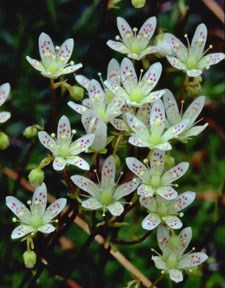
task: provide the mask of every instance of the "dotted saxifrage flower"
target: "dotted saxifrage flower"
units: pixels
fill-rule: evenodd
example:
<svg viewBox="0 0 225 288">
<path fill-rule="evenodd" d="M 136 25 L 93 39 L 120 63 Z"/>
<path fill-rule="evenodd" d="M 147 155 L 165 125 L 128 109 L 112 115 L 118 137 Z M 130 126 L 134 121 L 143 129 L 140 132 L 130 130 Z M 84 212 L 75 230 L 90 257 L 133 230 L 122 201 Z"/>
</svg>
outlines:
<svg viewBox="0 0 225 288">
<path fill-rule="evenodd" d="M 57 135 L 56 139 L 54 133 L 49 136 L 47 132 L 43 131 L 38 132 L 38 137 L 43 146 L 50 150 L 52 152 L 54 159 L 53 164 L 53 168 L 58 171 L 64 169 L 66 165 L 74 165 L 84 170 L 89 170 L 89 164 L 85 160 L 78 156 L 82 152 L 86 150 L 87 148 L 91 146 L 94 140 L 95 136 L 94 134 L 88 134 L 80 138 L 73 142 L 72 141 L 72 136 L 77 132 L 74 130 L 71 131 L 71 128 L 69 120 L 66 116 L 62 116 L 58 122 Z"/>
<path fill-rule="evenodd" d="M 183 217 L 183 212 L 180 212 L 194 201 L 195 197 L 195 193 L 190 191 L 186 191 L 188 192 L 181 193 L 176 199 L 172 200 L 167 200 L 158 195 L 155 197 L 147 197 L 149 198 L 140 197 L 140 201 L 141 205 L 147 209 L 149 214 L 146 216 L 142 222 L 142 228 L 148 230 L 152 230 L 156 228 L 160 223 L 165 224 L 172 229 L 180 229 L 183 225 L 179 217 Z"/>
<path fill-rule="evenodd" d="M 186 119 L 182 120 L 181 122 L 170 127 L 166 130 L 166 125 L 165 110 L 163 102 L 159 99 L 153 103 L 150 113 L 149 125 L 147 125 L 141 121 L 135 116 L 129 113 L 126 113 L 127 118 L 127 122 L 129 126 L 133 132 L 128 140 L 130 144 L 140 147 L 147 147 L 150 149 L 170 150 L 173 148 L 169 142 L 170 140 L 174 139 L 181 133 L 185 130 L 190 120 Z"/>
<path fill-rule="evenodd" d="M 6 196 L 6 204 L 8 207 L 18 218 L 13 218 L 13 222 L 20 222 L 21 224 L 13 230 L 12 235 L 11 233 L 11 238 L 14 239 L 20 238 L 28 234 L 34 234 L 38 232 L 46 233 L 50 233 L 54 231 L 55 227 L 50 223 L 54 222 L 53 218 L 54 218 L 62 211 L 66 204 L 67 200 L 63 198 L 58 199 L 55 201 L 46 209 L 47 201 L 47 191 L 46 186 L 43 182 L 43 184 L 35 189 L 33 196 L 32 201 L 28 201 L 28 204 L 30 204 L 30 210 L 19 200 L 13 196 Z"/>
<path fill-rule="evenodd" d="M 172 92 L 166 89 L 166 91 L 164 95 L 163 96 L 163 100 L 167 117 L 167 120 L 169 127 L 178 123 L 185 119 L 189 120 L 187 127 L 175 138 L 181 141 L 185 142 L 193 136 L 197 136 L 208 126 L 208 122 L 203 125 L 195 125 L 195 122 L 197 118 L 201 112 L 204 106 L 205 100 L 205 96 L 200 96 L 195 99 L 186 110 L 183 114 L 183 115 L 179 113 L 179 111 L 177 103 Z"/>
<path fill-rule="evenodd" d="M 76 185 L 81 189 L 86 192 L 90 195 L 88 200 L 82 201 L 82 207 L 92 210 L 103 209 L 103 217 L 107 209 L 113 216 L 117 216 L 121 215 L 124 209 L 121 199 L 122 198 L 131 193 L 137 188 L 139 181 L 129 181 L 120 185 L 115 182 L 115 172 L 116 174 L 115 161 L 113 156 L 109 156 L 104 162 L 102 168 L 101 175 L 101 179 L 100 183 L 96 184 L 91 180 L 85 177 L 77 175 L 72 176 L 71 178 L 75 185 Z"/>
<path fill-rule="evenodd" d="M 124 58 L 121 63 L 120 75 L 121 79 L 122 86 L 119 86 L 115 83 L 108 80 L 104 82 L 106 86 L 110 91 L 124 100 L 126 104 L 133 106 L 140 107 L 147 103 L 154 102 L 164 94 L 165 90 L 154 91 L 152 92 L 153 89 L 156 85 L 161 75 L 162 70 L 162 66 L 159 62 L 152 65 L 149 68 L 145 73 L 143 77 L 138 80 L 136 72 L 133 63 L 128 58 Z"/>
<path fill-rule="evenodd" d="M 189 244 L 192 237 L 192 231 L 190 227 L 185 228 L 177 235 L 170 236 L 168 229 L 162 225 L 159 225 L 157 232 L 157 239 L 159 247 L 162 251 L 162 255 L 152 249 L 159 256 L 152 256 L 152 260 L 154 261 L 156 268 L 162 270 L 162 273 L 168 273 L 171 280 L 175 282 L 179 282 L 183 281 L 183 270 L 193 271 L 191 269 L 196 266 L 200 265 L 202 263 L 207 260 L 208 256 L 203 252 L 196 252 L 192 253 L 193 249 L 189 252 L 185 254 L 184 253 Z"/>
<path fill-rule="evenodd" d="M 149 43 L 155 31 L 156 27 L 156 17 L 151 17 L 146 20 L 138 32 L 137 28 L 132 29 L 125 19 L 121 17 L 117 17 L 117 25 L 119 32 L 121 36 L 116 36 L 116 40 L 120 41 L 107 40 L 107 45 L 112 49 L 118 52 L 125 54 L 130 58 L 138 60 L 149 54 L 155 53 L 159 50 L 154 46 L 149 46 Z"/>
<path fill-rule="evenodd" d="M 207 27 L 202 23 L 197 26 L 191 43 L 190 45 L 188 39 L 187 39 L 188 45 L 187 49 L 184 44 L 178 39 L 174 35 L 170 34 L 169 45 L 171 45 L 173 49 L 172 55 L 167 55 L 167 58 L 171 65 L 177 69 L 181 70 L 186 72 L 188 76 L 192 77 L 196 77 L 202 74 L 204 69 L 209 69 L 211 65 L 216 64 L 225 58 L 225 53 L 212 53 L 205 55 L 208 50 L 204 51 L 206 41 L 207 37 Z M 208 49 L 212 48 L 211 44 Z M 187 36 L 185 34 L 185 39 Z"/>
<path fill-rule="evenodd" d="M 35 60 L 28 56 L 26 58 L 29 63 L 37 70 L 40 71 L 43 76 L 47 78 L 55 79 L 62 75 L 72 73 L 82 67 L 81 63 L 74 65 L 74 63 L 72 60 L 69 64 L 68 62 L 71 56 L 73 50 L 74 42 L 72 38 L 65 40 L 59 48 L 58 46 L 54 47 L 53 43 L 49 35 L 45 33 L 41 33 L 39 37 L 39 50 L 41 61 Z"/>
<path fill-rule="evenodd" d="M 172 186 L 176 186 L 173 182 L 183 176 L 187 170 L 189 166 L 189 162 L 182 162 L 165 172 L 164 173 L 165 156 L 165 152 L 160 150 L 156 149 L 151 156 L 150 161 L 150 166 L 147 166 L 137 159 L 133 157 L 126 157 L 126 163 L 129 169 L 136 175 L 137 175 L 140 180 L 140 185 L 137 190 L 138 195 L 142 197 L 152 197 L 155 195 L 159 195 L 165 199 L 172 200 L 176 199 L 178 195 L 177 191 Z"/>
<path fill-rule="evenodd" d="M 0 86 L 0 107 L 4 104 L 8 97 L 10 92 L 10 85 L 9 83 L 5 83 Z M 0 123 L 4 123 L 11 117 L 11 113 L 10 112 L 2 111 L 4 112 L 0 112 Z"/>
</svg>

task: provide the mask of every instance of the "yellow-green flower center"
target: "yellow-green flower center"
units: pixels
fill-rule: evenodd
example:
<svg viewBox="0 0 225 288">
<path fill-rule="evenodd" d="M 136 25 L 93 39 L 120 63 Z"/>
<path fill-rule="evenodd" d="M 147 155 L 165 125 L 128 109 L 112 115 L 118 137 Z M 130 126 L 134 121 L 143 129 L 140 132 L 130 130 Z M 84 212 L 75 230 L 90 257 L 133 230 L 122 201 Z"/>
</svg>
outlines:
<svg viewBox="0 0 225 288">
<path fill-rule="evenodd" d="M 142 47 L 140 43 L 140 39 L 134 39 L 133 37 L 132 42 L 130 45 L 130 50 L 132 54 L 134 54 L 139 55 L 142 49 Z"/>
<path fill-rule="evenodd" d="M 112 203 L 113 202 L 112 189 L 106 189 L 102 191 L 100 197 L 100 201 L 102 204 L 103 205 L 108 205 Z"/>
<path fill-rule="evenodd" d="M 197 66 L 198 62 L 194 54 L 190 52 L 189 56 L 186 62 L 186 64 L 187 68 L 191 70 L 193 69 L 197 69 Z"/>
<path fill-rule="evenodd" d="M 30 220 L 30 225 L 35 229 L 37 229 L 44 224 L 41 217 L 38 215 L 34 214 L 34 216 L 33 214 Z"/>
<path fill-rule="evenodd" d="M 161 177 L 158 175 L 153 175 L 151 179 L 151 185 L 155 188 L 159 187 L 161 184 Z"/>
<path fill-rule="evenodd" d="M 132 90 L 133 91 L 129 94 L 130 96 L 130 100 L 133 102 L 139 102 L 143 100 L 144 94 L 143 96 L 143 91 L 141 87 L 136 87 L 136 88 Z"/>
<path fill-rule="evenodd" d="M 173 253 L 171 253 L 167 259 L 166 261 L 167 267 L 171 268 L 175 268 L 177 265 L 177 258 L 175 254 Z"/>
</svg>

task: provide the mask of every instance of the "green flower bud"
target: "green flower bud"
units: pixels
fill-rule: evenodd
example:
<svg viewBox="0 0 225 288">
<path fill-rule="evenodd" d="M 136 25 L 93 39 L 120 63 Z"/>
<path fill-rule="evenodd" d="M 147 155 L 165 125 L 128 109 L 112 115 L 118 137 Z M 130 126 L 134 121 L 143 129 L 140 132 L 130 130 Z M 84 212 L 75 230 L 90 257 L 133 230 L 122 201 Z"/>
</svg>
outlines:
<svg viewBox="0 0 225 288">
<path fill-rule="evenodd" d="M 44 178 L 44 173 L 41 168 L 37 167 L 39 168 L 36 168 L 32 170 L 31 171 L 28 176 L 29 181 L 32 186 L 35 187 L 41 186 L 42 182 L 43 184 Z"/>
<path fill-rule="evenodd" d="M 36 126 L 34 125 L 26 127 L 23 133 L 23 136 L 29 139 L 31 139 L 35 137 L 36 137 L 38 130 Z"/>
<path fill-rule="evenodd" d="M 77 101 L 82 100 L 84 95 L 84 89 L 82 87 L 76 86 L 71 86 L 68 90 L 71 97 L 73 99 Z"/>
<path fill-rule="evenodd" d="M 10 143 L 9 138 L 5 133 L 0 131 L 0 149 L 2 150 L 6 149 L 9 145 Z"/>
<path fill-rule="evenodd" d="M 30 251 L 28 250 L 23 253 L 23 257 L 24 263 L 26 268 L 30 269 L 34 267 L 35 266 L 37 257 L 35 252 L 34 251 Z"/>
<path fill-rule="evenodd" d="M 120 169 L 121 167 L 121 161 L 118 155 L 115 155 L 113 156 L 115 161 L 116 169 Z"/>
<path fill-rule="evenodd" d="M 141 8 L 145 6 L 146 2 L 146 0 L 132 0 L 131 2 L 135 9 L 136 8 Z"/>
<path fill-rule="evenodd" d="M 175 161 L 174 157 L 173 157 L 169 154 L 170 155 L 166 155 L 165 158 L 165 166 L 167 169 L 168 170 L 175 166 Z"/>
</svg>

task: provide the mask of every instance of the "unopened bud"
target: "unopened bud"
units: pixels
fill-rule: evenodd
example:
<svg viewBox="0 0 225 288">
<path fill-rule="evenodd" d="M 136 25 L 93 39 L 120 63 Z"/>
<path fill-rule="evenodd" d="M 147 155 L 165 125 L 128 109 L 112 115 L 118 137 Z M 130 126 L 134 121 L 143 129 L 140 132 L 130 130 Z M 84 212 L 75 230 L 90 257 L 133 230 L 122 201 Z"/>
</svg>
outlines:
<svg viewBox="0 0 225 288">
<path fill-rule="evenodd" d="M 134 8 L 141 8 L 145 6 L 146 2 L 146 0 L 132 0 L 131 2 Z"/>
<path fill-rule="evenodd" d="M 29 139 L 31 139 L 35 137 L 36 137 L 38 130 L 35 125 L 30 126 L 26 127 L 23 133 L 23 136 Z"/>
<path fill-rule="evenodd" d="M 31 171 L 28 176 L 29 181 L 32 186 L 35 187 L 41 186 L 42 182 L 43 184 L 44 178 L 44 173 L 42 169 L 38 167 L 39 168 L 36 168 L 32 170 Z"/>
<path fill-rule="evenodd" d="M 26 268 L 30 269 L 34 267 L 36 263 L 37 257 L 35 252 L 34 251 L 30 251 L 28 250 L 23 253 L 23 257 L 24 263 Z"/>
<path fill-rule="evenodd" d="M 84 95 L 84 89 L 82 87 L 76 86 L 71 86 L 68 90 L 71 97 L 73 99 L 77 101 L 82 100 Z"/>
<path fill-rule="evenodd" d="M 167 170 L 168 168 L 168 170 L 175 166 L 175 161 L 174 157 L 173 157 L 169 154 L 170 155 L 166 155 L 165 158 L 165 166 Z"/>
<path fill-rule="evenodd" d="M 0 149 L 2 150 L 6 149 L 9 145 L 10 143 L 9 138 L 5 133 L 0 131 Z"/>
</svg>

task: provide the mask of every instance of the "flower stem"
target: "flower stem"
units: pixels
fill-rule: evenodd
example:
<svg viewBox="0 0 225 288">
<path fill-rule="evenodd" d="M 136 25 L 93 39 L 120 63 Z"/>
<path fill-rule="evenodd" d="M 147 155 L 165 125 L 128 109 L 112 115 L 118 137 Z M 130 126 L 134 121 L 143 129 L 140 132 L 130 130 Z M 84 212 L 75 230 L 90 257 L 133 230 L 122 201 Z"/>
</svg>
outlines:
<svg viewBox="0 0 225 288">
<path fill-rule="evenodd" d="M 186 75 L 184 82 L 181 89 L 181 92 L 178 99 L 178 106 L 180 109 L 183 100 L 187 85 L 187 84 L 189 81 L 189 77 L 190 76 Z"/>
<path fill-rule="evenodd" d="M 55 89 L 55 84 L 53 79 L 50 79 L 51 98 L 52 100 L 52 109 L 51 126 L 51 132 L 57 131 L 56 130 L 56 123 L 57 107 L 57 99 Z"/>
<path fill-rule="evenodd" d="M 117 152 L 119 145 L 124 136 L 124 132 L 120 132 L 120 133 L 117 139 L 116 140 L 114 147 L 113 154 L 113 156 L 115 156 Z"/>
<path fill-rule="evenodd" d="M 166 274 L 161 274 L 156 280 L 155 282 L 151 284 L 152 285 L 147 288 L 155 288 L 155 285 L 162 280 L 162 279 L 165 275 Z"/>
</svg>

